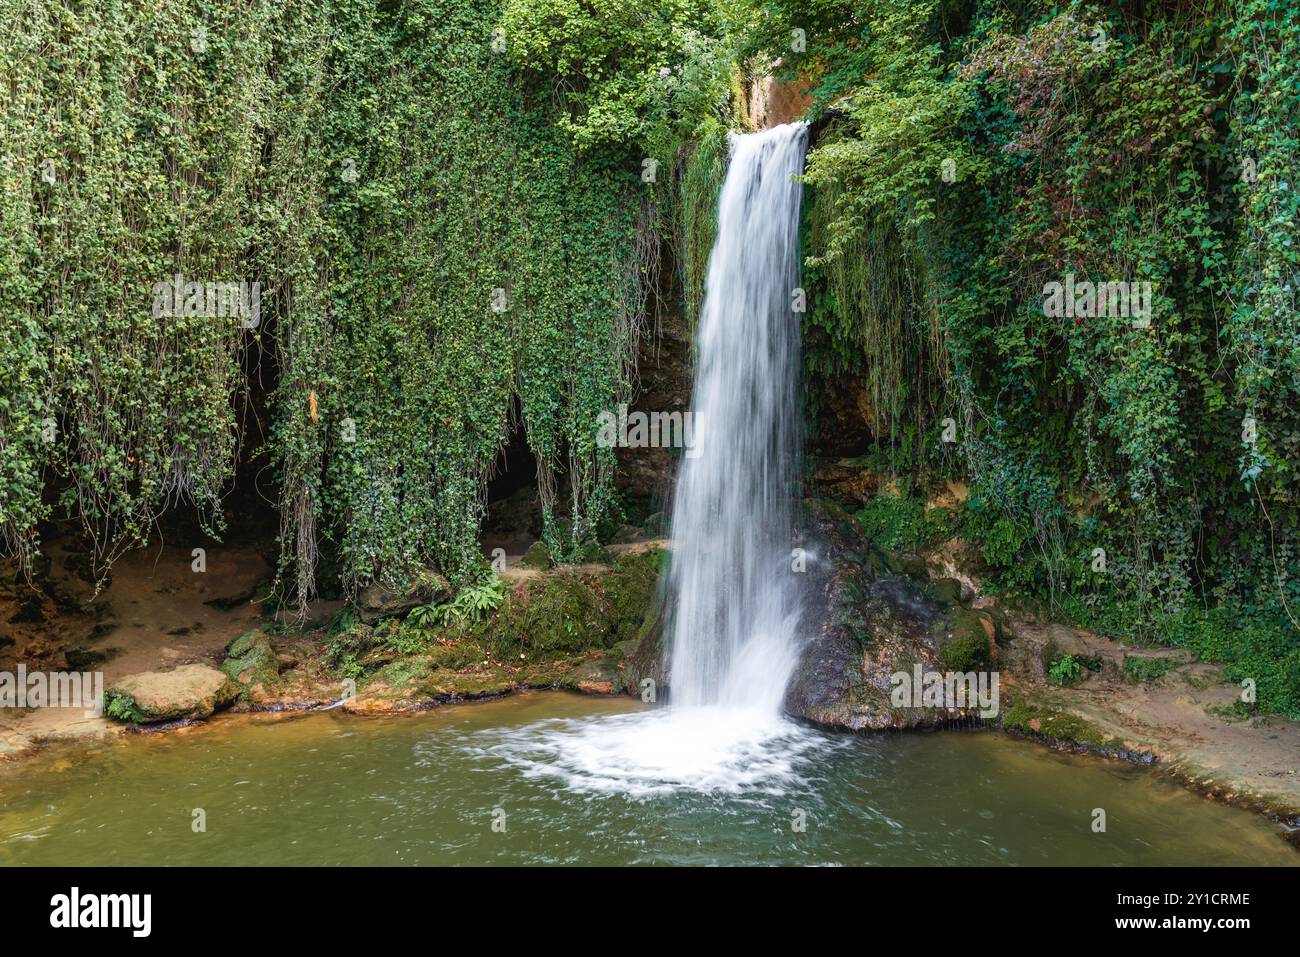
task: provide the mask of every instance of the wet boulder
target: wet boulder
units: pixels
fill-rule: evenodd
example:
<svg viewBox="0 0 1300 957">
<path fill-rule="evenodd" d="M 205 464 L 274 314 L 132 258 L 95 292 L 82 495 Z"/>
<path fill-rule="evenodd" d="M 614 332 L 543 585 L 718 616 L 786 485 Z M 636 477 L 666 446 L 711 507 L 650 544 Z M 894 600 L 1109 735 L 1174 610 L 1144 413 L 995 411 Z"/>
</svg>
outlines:
<svg viewBox="0 0 1300 957">
<path fill-rule="evenodd" d="M 975 709 L 925 705 L 916 681 L 907 684 L 917 695 L 906 703 L 894 704 L 895 675 L 943 674 L 951 670 L 944 657 L 965 666 L 979 657 L 968 646 L 989 644 L 981 621 L 961 606 L 947 607 L 928 585 L 892 569 L 867 539 L 860 525 L 843 508 L 818 500 L 807 503 L 817 559 L 808 569 L 805 621 L 810 637 L 804 646 L 786 693 L 785 710 L 793 716 L 826 726 L 856 731 L 933 727 L 972 715 Z"/>
</svg>

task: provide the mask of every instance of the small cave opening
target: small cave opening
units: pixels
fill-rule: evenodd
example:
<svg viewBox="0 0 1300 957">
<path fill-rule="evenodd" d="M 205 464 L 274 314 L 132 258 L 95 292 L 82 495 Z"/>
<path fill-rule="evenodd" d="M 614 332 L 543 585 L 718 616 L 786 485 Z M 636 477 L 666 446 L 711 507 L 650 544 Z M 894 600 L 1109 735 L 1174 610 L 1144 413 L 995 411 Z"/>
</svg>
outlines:
<svg viewBox="0 0 1300 957">
<path fill-rule="evenodd" d="M 537 485 L 537 463 L 535 454 L 528 442 L 519 404 L 516 398 L 509 417 L 512 427 L 508 440 L 498 454 L 488 474 L 486 484 L 485 513 L 480 532 L 480 543 L 485 554 L 502 547 L 508 555 L 520 555 L 542 535 L 542 511 Z"/>
</svg>

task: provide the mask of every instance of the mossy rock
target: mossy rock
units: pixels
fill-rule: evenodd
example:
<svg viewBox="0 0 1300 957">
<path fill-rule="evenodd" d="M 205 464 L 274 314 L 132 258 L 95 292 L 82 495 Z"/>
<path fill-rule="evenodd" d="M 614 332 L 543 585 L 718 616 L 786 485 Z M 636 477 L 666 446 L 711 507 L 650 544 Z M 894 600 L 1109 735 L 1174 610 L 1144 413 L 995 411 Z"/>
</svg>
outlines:
<svg viewBox="0 0 1300 957">
<path fill-rule="evenodd" d="M 1049 672 L 1053 663 L 1062 656 L 1063 652 L 1059 645 L 1053 639 L 1049 639 L 1040 647 L 1039 658 L 1043 675 L 1046 676 Z"/>
<path fill-rule="evenodd" d="M 643 536 L 641 528 L 632 525 L 624 524 L 617 527 L 609 538 L 609 544 L 630 544 L 641 540 Z"/>
<path fill-rule="evenodd" d="M 608 575 L 558 575 L 529 583 L 512 595 L 506 608 L 498 617 L 490 640 L 499 655 L 515 657 L 522 651 L 530 654 L 572 654 L 611 647 L 636 636 L 654 611 L 665 553 L 655 548 L 646 552 L 617 559 Z"/>
<path fill-rule="evenodd" d="M 227 657 L 239 658 L 251 653 L 259 643 L 266 638 L 265 633 L 258 628 L 241 635 L 230 642 L 225 649 Z"/>
<path fill-rule="evenodd" d="M 945 605 L 955 605 L 960 603 L 962 591 L 961 584 L 957 579 L 945 578 L 932 582 L 931 589 L 936 600 Z"/>
<path fill-rule="evenodd" d="M 602 625 L 599 603 L 589 583 L 576 576 L 556 576 L 529 587 L 519 601 L 512 601 L 508 614 L 508 633 L 507 650 L 519 647 L 542 653 L 571 653 L 583 650 L 599 642 Z"/>
<path fill-rule="evenodd" d="M 928 577 L 928 565 L 924 557 L 919 555 L 903 553 L 897 553 L 887 556 L 888 566 L 894 573 L 921 581 L 925 581 Z"/>
<path fill-rule="evenodd" d="M 467 698 L 493 697 L 506 694 L 514 690 L 515 684 L 511 677 L 496 669 L 492 669 L 471 673 L 461 673 L 439 670 L 434 672 L 427 678 L 419 682 L 419 690 L 422 695 L 435 698 Z"/>
<path fill-rule="evenodd" d="M 581 691 L 610 693 L 637 686 L 623 649 L 642 647 L 661 617 L 660 582 L 668 554 L 654 549 L 618 557 L 609 570 L 567 571 L 519 579 L 496 610 L 478 621 L 455 621 L 434 633 L 418 649 L 393 640 L 400 625 L 390 619 L 375 626 L 355 623 L 332 638 L 328 661 L 340 674 L 362 682 L 368 698 L 387 703 L 484 697 L 504 694 L 520 686 L 569 688 Z M 261 646 L 257 640 L 243 637 L 231 649 L 254 655 Z"/>
<path fill-rule="evenodd" d="M 1121 740 L 1107 735 L 1093 724 L 1072 714 L 1047 708 L 1023 701 L 1014 701 L 1002 709 L 1001 722 L 1003 728 L 1020 733 L 1040 736 L 1053 741 L 1080 746 L 1090 750 L 1123 751 L 1125 747 Z"/>
<path fill-rule="evenodd" d="M 958 608 L 953 611 L 951 618 L 950 635 L 943 640 L 939 649 L 939 659 L 948 670 L 959 672 L 979 671 L 987 669 L 993 661 L 992 641 L 984 619 L 980 615 L 965 608 Z"/>
<path fill-rule="evenodd" d="M 227 656 L 222 665 L 222 671 L 240 690 L 241 694 L 256 685 L 268 685 L 279 676 L 279 658 L 267 635 L 259 629 L 246 633 L 232 641 L 226 650 Z"/>
<path fill-rule="evenodd" d="M 615 564 L 614 570 L 605 583 L 604 591 L 609 606 L 608 629 L 602 639 L 603 646 L 608 648 L 644 635 L 648 621 L 654 617 L 662 598 L 661 578 L 665 570 L 667 552 L 657 549 L 621 559 Z"/>
<path fill-rule="evenodd" d="M 525 553 L 521 561 L 523 567 L 536 570 L 545 570 L 551 567 L 551 559 L 549 550 L 543 541 L 539 540 L 533 543 Z"/>
<path fill-rule="evenodd" d="M 437 643 L 431 646 L 425 657 L 431 669 L 441 669 L 453 671 L 467 667 L 486 658 L 486 653 L 482 646 L 475 642 L 463 639 L 447 645 Z"/>
<path fill-rule="evenodd" d="M 327 658 L 330 663 L 337 667 L 345 661 L 359 659 L 384 642 L 384 636 L 372 626 L 360 623 L 356 623 L 336 634 L 330 641 Z"/>
<path fill-rule="evenodd" d="M 111 718 L 132 723 L 154 723 L 206 717 L 235 700 L 239 692 L 226 674 L 208 665 L 195 663 L 169 671 L 147 672 L 124 677 L 105 690 L 105 712 Z"/>
<path fill-rule="evenodd" d="M 572 560 L 573 564 L 610 564 L 613 560 L 613 553 L 594 539 L 583 544 L 574 552 Z"/>
<path fill-rule="evenodd" d="M 393 588 L 380 584 L 373 584 L 364 589 L 359 596 L 355 607 L 357 616 L 365 623 L 374 624 L 384 619 L 405 616 L 416 607 L 447 601 L 452 597 L 450 588 L 446 579 L 435 571 L 426 569 L 422 571 L 403 588 Z"/>
<path fill-rule="evenodd" d="M 435 667 L 428 658 L 420 656 L 409 656 L 391 662 L 376 671 L 367 684 L 368 692 L 374 684 L 386 685 L 396 690 L 400 690 L 427 679 Z"/>
</svg>

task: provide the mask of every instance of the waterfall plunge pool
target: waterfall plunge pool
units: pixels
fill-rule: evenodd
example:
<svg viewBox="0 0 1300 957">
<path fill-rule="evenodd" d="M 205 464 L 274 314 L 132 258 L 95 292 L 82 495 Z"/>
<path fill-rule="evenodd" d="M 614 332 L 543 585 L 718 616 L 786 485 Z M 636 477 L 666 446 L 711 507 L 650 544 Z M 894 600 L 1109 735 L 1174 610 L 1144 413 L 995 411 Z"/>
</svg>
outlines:
<svg viewBox="0 0 1300 957">
<path fill-rule="evenodd" d="M 63 744 L 0 769 L 0 864 L 93 865 L 782 864 L 791 865 L 1203 865 L 1300 863 L 1272 824 L 1254 815 L 1214 804 L 1139 766 L 1055 752 L 992 732 L 960 731 L 862 736 L 831 733 L 752 714 L 646 708 L 634 700 L 539 692 L 412 715 L 361 717 L 332 712 L 285 716 L 228 715 L 192 729 L 153 735 L 130 735 L 95 744 Z M 1106 809 L 1106 832 L 1092 831 L 1094 808 Z"/>
</svg>

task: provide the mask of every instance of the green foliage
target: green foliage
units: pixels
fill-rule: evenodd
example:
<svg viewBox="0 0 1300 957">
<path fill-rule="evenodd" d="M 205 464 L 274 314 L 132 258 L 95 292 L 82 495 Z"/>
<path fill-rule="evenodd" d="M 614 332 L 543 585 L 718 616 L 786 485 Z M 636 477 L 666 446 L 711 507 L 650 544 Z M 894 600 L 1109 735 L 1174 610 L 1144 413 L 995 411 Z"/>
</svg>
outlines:
<svg viewBox="0 0 1300 957">
<path fill-rule="evenodd" d="M 0 15 L 8 26 L 0 40 L 4 95 L 0 104 L 0 356 L 0 546 L 27 564 L 38 547 L 37 524 L 53 511 L 80 519 L 90 546 L 94 572 L 101 577 L 117 554 L 143 541 L 161 514 L 177 502 L 195 507 L 212 532 L 220 531 L 220 499 L 232 474 L 245 386 L 240 350 L 257 344 L 259 330 L 241 328 L 239 317 L 154 316 L 153 285 L 181 274 L 188 282 L 251 281 L 259 278 L 249 256 L 267 183 L 258 179 L 261 130 L 267 121 L 269 74 L 284 11 L 266 0 L 243 0 L 211 10 L 197 3 L 153 0 L 88 5 L 74 0 L 6 0 Z M 210 41 L 200 50 L 192 48 L 199 29 Z"/>
<path fill-rule="evenodd" d="M 391 644 L 404 654 L 412 653 L 427 645 L 433 633 L 437 630 L 463 625 L 477 625 L 485 620 L 502 605 L 507 593 L 505 582 L 494 576 L 479 583 L 463 587 L 451 602 L 415 607 L 408 615 Z"/>
<path fill-rule="evenodd" d="M 1063 654 L 1058 656 L 1052 661 L 1048 670 L 1048 680 L 1055 684 L 1065 686 L 1079 683 L 1084 677 L 1084 667 L 1082 662 L 1072 654 Z"/>
<path fill-rule="evenodd" d="M 483 478 L 507 436 L 515 403 L 537 461 L 547 543 L 558 556 L 585 540 L 610 504 L 613 452 L 595 445 L 596 415 L 627 395 L 643 299 L 637 233 L 644 225 L 646 199 L 636 156 L 614 148 L 580 158 L 546 102 L 532 103 L 514 73 L 511 59 L 491 49 L 496 7 L 427 0 L 389 12 L 358 4 L 352 29 L 334 42 L 329 106 L 318 146 L 321 164 L 331 171 L 326 227 L 342 243 L 330 259 L 329 313 L 297 315 L 283 340 L 290 372 L 281 377 L 278 445 L 283 466 L 286 554 L 300 567 L 312 565 L 317 537 L 336 547 L 349 590 L 376 579 L 399 586 L 420 566 L 436 561 L 456 585 L 475 580 L 482 564 L 476 545 Z M 559 475 L 572 487 L 565 536 L 555 515 Z M 356 162 L 357 180 L 350 184 L 336 172 L 344 158 Z M 319 422 L 306 413 L 317 396 Z"/>
<path fill-rule="evenodd" d="M 412 622 L 409 617 L 405 623 L 400 627 L 386 636 L 385 644 L 402 655 L 413 655 L 423 652 L 430 646 L 430 632 L 428 627 Z"/>
<path fill-rule="evenodd" d="M 443 613 L 442 609 L 450 609 L 450 605 L 421 605 L 411 610 L 406 619 L 406 624 L 412 628 L 422 631 L 426 631 L 438 625 L 445 625 L 449 615 Z"/>
<path fill-rule="evenodd" d="M 338 611 L 326 632 L 328 636 L 332 637 L 346 632 L 352 629 L 359 621 L 355 608 L 350 605 L 346 605 Z"/>
<path fill-rule="evenodd" d="M 971 493 L 958 521 L 962 536 L 982 549 L 992 586 L 1051 599 L 1059 607 L 1120 608 L 1136 632 L 1148 639 L 1197 606 L 1258 609 L 1246 621 L 1285 621 L 1285 637 L 1273 644 L 1271 707 L 1290 708 L 1288 665 L 1300 644 L 1300 525 L 1297 282 L 1300 278 L 1300 135 L 1300 11 L 1265 0 L 1142 9 L 1083 3 L 961 6 L 930 0 L 885 0 L 865 6 L 845 0 L 776 0 L 752 6 L 745 55 L 781 56 L 785 78 L 808 84 L 822 130 L 806 163 L 805 285 L 812 297 L 805 332 L 807 380 L 838 390 L 849 376 L 886 471 L 921 489 L 960 479 Z M 1069 275 L 1079 282 L 1151 282 L 1152 322 L 1143 329 L 1122 316 L 1046 316 L 1043 289 Z M 1224 654 L 1261 676 L 1264 664 L 1242 642 Z M 957 441 L 941 442 L 941 422 L 951 418 Z M 807 50 L 789 48 L 795 28 L 805 31 Z M 1097 548 L 1105 554 L 1105 572 L 1091 567 Z"/>
<path fill-rule="evenodd" d="M 1129 657 L 1124 660 L 1124 670 L 1126 678 L 1135 682 L 1149 682 L 1156 681 L 1169 671 L 1169 663 L 1163 658 Z"/>
<path fill-rule="evenodd" d="M 705 122 L 699 128 L 681 179 L 680 215 L 681 223 L 681 277 L 686 299 L 687 318 L 691 328 L 695 328 L 701 307 L 708 262 L 716 238 L 719 195 L 726 170 L 727 131 L 719 122 Z"/>
<path fill-rule="evenodd" d="M 1300 9 L 1266 0 L 1141 8 L 1083 3 L 952 4 L 935 0 L 678 0 L 648 7 L 621 0 L 289 0 L 3 1 L 0 46 L 0 549 L 30 569 L 43 521 L 68 517 L 82 526 L 97 576 L 181 504 L 216 534 L 240 453 L 265 452 L 279 487 L 282 594 L 304 602 L 322 586 L 352 594 L 374 580 L 397 588 L 433 563 L 461 590 L 437 620 L 486 617 L 495 599 L 476 592 L 484 481 L 512 430 L 521 427 L 537 460 L 546 547 L 552 560 L 572 559 L 616 517 L 613 452 L 595 444 L 595 417 L 629 395 L 648 293 L 670 228 L 688 316 L 697 316 L 724 169 L 730 91 L 779 59 L 782 76 L 808 85 L 820 131 L 806 167 L 806 363 L 809 383 L 858 383 L 879 466 L 917 493 L 954 478 L 970 488 L 964 508 L 940 527 L 915 501 L 870 502 L 860 517 L 884 547 L 915 548 L 952 527 L 982 549 L 991 582 L 1223 662 L 1231 680 L 1257 680 L 1262 708 L 1300 710 L 1300 326 L 1295 321 L 1300 265 Z M 1115 317 L 1046 317 L 1043 286 L 1071 274 L 1080 282 L 1147 281 L 1155 290 L 1150 328 Z M 179 274 L 188 280 L 260 282 L 261 322 L 245 329 L 235 317 L 153 316 L 153 284 Z M 643 179 L 647 158 L 660 164 L 652 189 Z M 956 443 L 939 440 L 944 419 L 956 425 Z"/>
<path fill-rule="evenodd" d="M 365 668 L 357 659 L 354 653 L 345 652 L 336 659 L 337 672 L 345 679 L 357 680 L 364 676 Z"/>
<path fill-rule="evenodd" d="M 460 591 L 451 603 L 439 607 L 437 612 L 442 618 L 444 625 L 453 620 L 471 623 L 478 623 L 500 606 L 506 594 L 506 586 L 503 580 L 494 576 L 479 584 L 467 586 Z"/>
<path fill-rule="evenodd" d="M 1223 605 L 1208 610 L 1188 609 L 1161 622 L 1157 636 L 1163 643 L 1189 648 L 1204 660 L 1224 664 L 1225 678 L 1239 686 L 1248 681 L 1253 683 L 1259 708 L 1268 711 L 1300 718 L 1300 645 L 1289 619 L 1270 608 L 1246 608 Z"/>
<path fill-rule="evenodd" d="M 522 427 L 537 461 L 547 547 L 560 559 L 589 539 L 613 509 L 613 451 L 595 444 L 597 414 L 627 398 L 666 194 L 641 182 L 646 143 L 677 143 L 707 114 L 717 115 L 729 65 L 708 5 L 684 3 L 644 16 L 630 5 L 606 4 L 593 12 L 487 0 L 414 0 L 378 5 L 362 0 L 240 0 L 217 9 L 200 0 L 125 0 L 105 5 L 4 0 L 5 22 L 23 24 L 0 39 L 6 97 L 0 107 L 0 225 L 0 549 L 31 563 L 41 520 L 68 517 L 83 523 L 100 575 L 123 549 L 144 542 L 167 507 L 192 505 L 215 534 L 243 440 L 253 369 L 259 390 L 272 389 L 264 449 L 279 483 L 282 595 L 303 602 L 334 578 L 348 596 L 374 581 L 401 588 L 423 567 L 436 563 L 457 586 L 478 580 L 484 565 L 476 544 L 485 480 L 512 429 Z M 153 317 L 153 284 L 178 274 L 197 281 L 243 280 L 262 284 L 261 320 Z M 501 22 L 528 68 L 492 46 Z M 539 88 L 546 82 L 591 100 L 587 107 Z M 674 175 L 666 152 L 663 183 Z"/>
<path fill-rule="evenodd" d="M 358 679 L 367 671 L 362 659 L 366 654 L 385 641 L 385 635 L 377 633 L 375 629 L 363 624 L 357 624 L 331 635 L 326 652 L 326 660 L 343 678 Z"/>
<path fill-rule="evenodd" d="M 105 693 L 105 714 L 111 719 L 127 723 L 137 724 L 145 721 L 147 716 L 139 709 L 133 697 L 125 694 L 109 694 Z"/>
<path fill-rule="evenodd" d="M 719 6 L 711 0 L 668 0 L 650 5 L 629 0 L 591 0 L 582 4 L 566 0 L 505 0 L 499 28 L 512 57 L 544 82 L 567 108 L 560 122 L 580 148 L 634 142 L 646 149 L 648 156 L 667 163 L 701 117 L 726 98 L 733 54 L 725 39 Z"/>
<path fill-rule="evenodd" d="M 924 501 L 916 497 L 886 494 L 881 494 L 867 501 L 854 516 L 864 529 L 865 537 L 882 549 L 889 552 L 916 550 L 934 542 L 947 526 L 949 513 L 941 508 L 927 511 Z"/>
<path fill-rule="evenodd" d="M 1260 709 L 1295 717 L 1300 716 L 1300 652 L 1291 623 L 1284 613 L 1275 607 L 1246 605 L 1230 600 L 1213 607 L 1187 607 L 1175 613 L 1159 613 L 1145 621 L 1137 601 L 1085 601 L 1072 596 L 1063 604 L 1069 618 L 1079 625 L 1119 641 L 1152 640 L 1161 645 L 1186 648 L 1206 662 L 1224 664 L 1224 677 L 1236 685 L 1247 679 L 1254 682 Z"/>
</svg>

